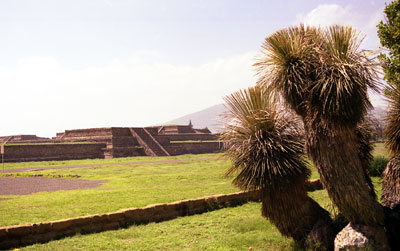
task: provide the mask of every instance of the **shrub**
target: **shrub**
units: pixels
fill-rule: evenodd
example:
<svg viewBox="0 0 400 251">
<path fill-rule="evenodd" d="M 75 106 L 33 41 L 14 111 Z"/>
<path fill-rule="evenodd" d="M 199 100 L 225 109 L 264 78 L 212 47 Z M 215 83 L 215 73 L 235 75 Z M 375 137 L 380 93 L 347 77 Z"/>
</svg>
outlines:
<svg viewBox="0 0 400 251">
<path fill-rule="evenodd" d="M 389 160 L 386 157 L 382 156 L 377 156 L 370 164 L 368 168 L 368 174 L 371 176 L 381 176 Z"/>
</svg>

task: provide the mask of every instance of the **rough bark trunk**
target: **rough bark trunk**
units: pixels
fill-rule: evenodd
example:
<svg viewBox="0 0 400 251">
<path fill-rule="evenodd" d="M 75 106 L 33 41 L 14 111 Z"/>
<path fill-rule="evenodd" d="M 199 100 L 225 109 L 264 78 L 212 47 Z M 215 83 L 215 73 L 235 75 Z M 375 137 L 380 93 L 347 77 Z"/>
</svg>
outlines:
<svg viewBox="0 0 400 251">
<path fill-rule="evenodd" d="M 400 204 L 400 155 L 393 157 L 388 163 L 382 175 L 383 180 L 382 187 L 382 197 L 381 199 L 382 205 L 392 208 Z"/>
<path fill-rule="evenodd" d="M 322 250 L 329 250 L 333 249 L 334 232 L 332 228 L 332 222 L 329 213 L 307 195 L 305 184 L 305 180 L 296 182 L 271 190 L 265 190 L 261 192 L 262 208 L 262 215 L 271 221 L 275 225 L 282 235 L 292 237 L 299 246 L 320 246 Z"/>
<path fill-rule="evenodd" d="M 377 225 L 384 226 L 384 215 L 382 207 L 374 197 L 365 175 L 365 171 L 362 166 L 362 163 L 358 154 L 358 146 L 354 130 L 348 129 L 336 130 L 332 128 L 327 128 L 311 119 L 305 119 L 306 145 L 307 151 L 319 172 L 322 184 L 327 191 L 330 198 L 344 216 L 351 222 L 356 224 Z"/>
<path fill-rule="evenodd" d="M 381 202 L 385 207 L 385 227 L 387 231 L 389 242 L 393 250 L 400 250 L 400 154 L 392 158 L 388 163 L 382 175 L 382 193 Z"/>
</svg>

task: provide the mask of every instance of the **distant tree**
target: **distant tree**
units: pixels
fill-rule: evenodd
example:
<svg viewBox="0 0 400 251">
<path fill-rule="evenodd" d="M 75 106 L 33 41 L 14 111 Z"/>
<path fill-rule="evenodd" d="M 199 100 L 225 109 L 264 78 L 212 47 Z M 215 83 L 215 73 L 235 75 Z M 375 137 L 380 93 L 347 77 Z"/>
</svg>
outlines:
<svg viewBox="0 0 400 251">
<path fill-rule="evenodd" d="M 393 156 L 389 162 L 383 173 L 383 180 L 382 203 L 384 205 L 392 208 L 400 204 L 400 189 L 399 185 L 400 181 L 400 1 L 397 0 L 386 6 L 384 11 L 386 16 L 385 22 L 381 21 L 378 27 L 378 34 L 382 46 L 387 48 L 387 54 L 381 54 L 380 58 L 383 69 L 385 73 L 385 78 L 388 84 L 385 91 L 385 95 L 389 103 L 389 108 L 386 120 L 385 134 L 387 147 L 391 152 Z"/>
<path fill-rule="evenodd" d="M 232 159 L 232 166 L 228 171 L 227 175 L 235 175 L 233 184 L 245 190 L 257 190 L 261 191 L 262 215 L 271 221 L 283 235 L 291 237 L 300 245 L 304 245 L 306 240 L 311 240 L 311 244 L 320 243 L 325 249 L 330 249 L 333 243 L 333 232 L 331 228 L 331 220 L 328 212 L 322 208 L 312 199 L 307 195 L 306 182 L 310 175 L 310 171 L 304 158 L 304 143 L 301 126 L 298 120 L 283 110 L 279 110 L 267 91 L 259 86 L 255 86 L 242 91 L 235 92 L 225 98 L 229 111 L 227 115 L 231 122 L 227 124 L 222 136 L 226 147 L 226 154 Z"/>
<path fill-rule="evenodd" d="M 381 54 L 380 59 L 385 75 L 385 80 L 391 85 L 400 85 L 400 0 L 397 0 L 386 6 L 384 12 L 386 16 L 385 22 L 381 21 L 378 25 L 378 34 L 382 46 L 388 49 L 387 54 Z"/>
<path fill-rule="evenodd" d="M 371 116 L 370 115 L 369 120 L 372 131 L 372 140 L 377 141 L 382 141 L 383 139 L 383 131 L 384 125 L 383 121 L 379 120 L 378 118 Z"/>
<path fill-rule="evenodd" d="M 267 37 L 263 45 L 262 56 L 256 64 L 258 68 L 259 78 L 258 84 L 267 88 L 282 96 L 288 106 L 294 110 L 302 119 L 304 123 L 307 153 L 313 161 L 319 172 L 321 180 L 331 199 L 345 217 L 352 223 L 384 226 L 384 216 L 382 207 L 375 198 L 372 185 L 367 178 L 364 158 L 366 155 L 360 153 L 360 139 L 357 135 L 357 129 L 367 112 L 372 106 L 368 98 L 367 92 L 368 88 L 377 90 L 378 81 L 377 70 L 377 63 L 368 57 L 365 52 L 359 49 L 361 41 L 358 37 L 358 33 L 350 27 L 334 25 L 326 29 L 316 28 L 302 25 L 280 30 Z"/>
</svg>

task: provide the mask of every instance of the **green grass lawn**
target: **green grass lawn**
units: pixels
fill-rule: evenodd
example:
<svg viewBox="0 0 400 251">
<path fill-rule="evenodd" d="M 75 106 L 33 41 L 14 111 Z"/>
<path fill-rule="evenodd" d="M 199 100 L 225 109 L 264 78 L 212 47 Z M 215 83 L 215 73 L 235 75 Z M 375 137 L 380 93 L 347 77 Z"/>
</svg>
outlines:
<svg viewBox="0 0 400 251">
<path fill-rule="evenodd" d="M 148 156 L 128 157 L 123 158 L 103 159 L 94 159 L 74 160 L 52 161 L 47 161 L 25 162 L 20 162 L 4 163 L 4 170 L 5 169 L 31 168 L 37 167 L 56 166 L 74 165 L 95 164 L 111 163 L 132 162 L 150 161 L 167 160 L 172 160 L 177 159 L 181 160 L 193 158 L 218 158 L 222 157 L 222 154 L 200 154 L 196 155 L 192 154 L 183 155 L 164 157 L 152 157 Z M 0 166 L 2 170 L 3 166 Z"/>
<path fill-rule="evenodd" d="M 24 164 L 24 167 L 67 165 L 174 159 L 183 159 L 213 157 L 220 159 L 162 163 L 154 163 L 62 169 L 33 172 L 15 173 L 14 176 L 27 176 L 40 173 L 46 176 L 61 175 L 80 175 L 82 179 L 103 180 L 110 181 L 94 189 L 36 193 L 32 195 L 16 196 L 1 196 L 1 198 L 13 198 L 6 201 L 0 201 L 0 225 L 5 226 L 40 222 L 115 211 L 125 208 L 140 207 L 157 203 L 164 203 L 216 194 L 229 193 L 238 191 L 224 175 L 230 164 L 229 160 L 221 158 L 221 154 L 207 154 L 157 158 L 143 157 L 98 160 L 18 163 L 11 163 L 6 165 L 15 165 Z M 255 250 L 293 250 L 292 241 L 281 236 L 274 226 L 260 216 L 260 203 L 249 203 L 239 207 L 223 209 L 189 217 L 183 217 L 170 221 L 130 227 L 126 229 L 86 235 L 78 235 L 43 244 L 37 244 L 20 250 L 183 250 L 248 250 L 250 246 Z M 310 195 L 324 207 L 328 209 L 333 208 L 325 190 L 311 192 Z M 373 178 L 379 196 L 381 187 L 379 178 Z M 319 173 L 310 165 L 312 169 L 312 178 L 317 178 Z"/>
<path fill-rule="evenodd" d="M 222 154 L 204 154 L 200 155 L 188 155 L 169 157 L 139 157 L 112 159 L 105 159 L 43 162 L 9 163 L 8 168 L 14 168 L 18 165 L 25 167 L 71 165 L 97 163 L 113 163 L 117 162 L 178 159 L 187 161 L 177 162 L 151 163 L 123 165 L 85 167 L 69 169 L 60 169 L 14 173 L 13 176 L 28 176 L 41 174 L 45 177 L 56 177 L 61 174 L 66 177 L 78 175 L 83 179 L 109 181 L 97 188 L 91 189 L 35 193 L 31 195 L 4 195 L 0 198 L 11 198 L 11 200 L 0 201 L 0 226 L 17 225 L 89 215 L 99 213 L 111 212 L 126 208 L 141 207 L 157 203 L 166 203 L 181 200 L 219 194 L 229 193 L 238 191 L 224 175 L 230 164 L 229 160 L 222 158 Z M 315 168 L 310 164 L 312 172 L 311 179 L 320 177 Z M 210 160 L 188 160 L 192 158 L 217 158 Z M 6 176 L 11 174 L 0 174 L 0 176 Z"/>
<path fill-rule="evenodd" d="M 111 212 L 126 208 L 141 207 L 158 203 L 165 203 L 211 195 L 230 193 L 240 191 L 231 184 L 231 179 L 227 179 L 224 174 L 230 165 L 230 161 L 221 157 L 221 154 L 208 154 L 206 155 L 195 155 L 179 156 L 180 159 L 206 157 L 216 157 L 216 159 L 206 160 L 190 160 L 179 162 L 147 163 L 124 165 L 98 166 L 68 169 L 60 169 L 14 173 L 10 175 L 15 177 L 29 176 L 41 174 L 45 177 L 56 177 L 63 174 L 65 177 L 79 175 L 81 179 L 98 180 L 109 180 L 98 188 L 90 189 L 35 193 L 31 195 L 5 195 L 0 198 L 11 198 L 11 200 L 0 201 L 0 226 L 16 225 L 68 218 L 101 213 Z M 318 178 L 318 174 L 313 167 L 312 178 Z M 172 159 L 170 158 L 153 158 L 148 158 L 153 160 Z M 0 174 L 0 176 L 7 176 L 11 174 Z M 99 159 L 93 161 L 100 164 Z M 140 156 L 137 161 L 144 159 Z"/>
<path fill-rule="evenodd" d="M 256 250 L 291 250 L 292 241 L 281 236 L 274 226 L 260 216 L 260 203 L 249 203 L 242 206 L 234 208 L 227 208 L 198 215 L 178 218 L 174 220 L 157 223 L 153 223 L 146 225 L 132 226 L 128 228 L 114 231 L 109 231 L 96 234 L 82 235 L 78 235 L 51 242 L 44 244 L 38 244 L 20 249 L 24 250 L 133 250 L 249 250 L 249 246 Z"/>
<path fill-rule="evenodd" d="M 372 152 L 374 157 L 381 156 L 383 156 L 389 158 L 390 155 L 388 150 L 385 147 L 384 143 L 376 143 L 373 152 Z"/>
<path fill-rule="evenodd" d="M 97 188 L 91 189 L 36 193 L 31 195 L 13 196 L 1 196 L 1 198 L 13 198 L 10 200 L 0 201 L 0 225 L 5 226 L 39 222 L 116 211 L 120 209 L 145 206 L 157 203 L 165 203 L 211 195 L 231 193 L 239 190 L 231 185 L 231 180 L 224 177 L 224 173 L 230 164 L 228 160 L 202 160 L 198 161 L 171 162 L 167 163 L 153 163 L 111 166 L 77 168 L 71 169 L 59 169 L 36 172 L 13 173 L 14 176 L 28 176 L 34 174 L 43 174 L 43 176 L 66 175 L 80 175 L 81 179 L 100 180 L 106 180 L 110 181 Z"/>
<path fill-rule="evenodd" d="M 261 204 L 252 202 L 235 208 L 227 208 L 194 216 L 182 217 L 172 220 L 159 223 L 153 223 L 145 225 L 131 226 L 129 228 L 93 234 L 83 235 L 78 235 L 54 241 L 44 244 L 38 244 L 23 248 L 20 250 L 249 250 L 249 246 L 254 250 L 294 250 L 293 244 L 292 240 L 282 236 L 273 225 L 260 216 L 260 210 Z M 309 193 L 312 198 L 316 200 L 319 204 L 330 210 L 332 206 L 325 190 L 321 190 Z M 378 178 L 372 178 L 378 187 L 378 192 L 380 191 Z"/>
</svg>

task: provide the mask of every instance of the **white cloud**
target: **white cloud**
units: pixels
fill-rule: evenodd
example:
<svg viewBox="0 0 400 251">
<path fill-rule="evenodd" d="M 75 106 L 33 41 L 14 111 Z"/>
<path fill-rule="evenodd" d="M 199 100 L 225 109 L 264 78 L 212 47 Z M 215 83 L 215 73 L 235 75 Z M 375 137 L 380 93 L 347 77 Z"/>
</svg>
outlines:
<svg viewBox="0 0 400 251">
<path fill-rule="evenodd" d="M 379 46 L 379 40 L 377 36 L 377 30 L 376 26 L 383 17 L 383 8 L 378 8 L 374 13 L 360 12 L 353 5 L 342 6 L 335 4 L 322 4 L 305 14 L 301 14 L 296 17 L 295 23 L 303 23 L 311 25 L 329 26 L 333 24 L 350 25 L 359 30 L 362 36 L 366 36 L 362 46 L 365 48 L 376 50 Z"/>
<path fill-rule="evenodd" d="M 32 133 L 42 136 L 55 136 L 55 133 L 67 129 L 114 126 L 145 126 L 168 121 L 175 118 L 222 102 L 222 97 L 242 88 L 252 85 L 255 81 L 251 67 L 255 53 L 250 53 L 219 59 L 209 63 L 195 67 L 156 63 L 158 58 L 157 54 L 149 53 L 136 55 L 125 61 L 115 60 L 104 66 L 87 68 L 82 70 L 72 70 L 60 65 L 53 57 L 36 57 L 21 59 L 14 68 L 0 68 L 0 81 L 2 88 L 2 97 L 0 102 L 2 109 L 2 124 L 0 128 L 0 135 Z"/>
<path fill-rule="evenodd" d="M 310 25 L 325 27 L 333 24 L 350 25 L 352 26 L 361 32 L 361 36 L 366 36 L 361 46 L 362 48 L 372 50 L 378 50 L 380 45 L 379 39 L 377 35 L 377 25 L 383 18 L 383 8 L 379 8 L 373 13 L 361 13 L 354 7 L 350 5 L 344 6 L 345 7 L 335 4 L 322 4 L 305 14 L 298 15 L 295 22 L 296 24 L 303 23 Z M 376 93 L 371 92 L 370 97 L 371 101 L 374 106 L 385 106 L 386 104 L 381 95 Z"/>
<path fill-rule="evenodd" d="M 343 7 L 336 4 L 322 4 L 308 13 L 304 15 L 299 15 L 297 18 L 296 23 L 302 22 L 311 25 L 316 25 L 327 26 L 333 24 L 342 24 L 355 23 L 358 18 L 356 13 L 351 11 L 351 6 Z"/>
</svg>

